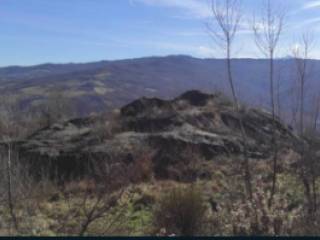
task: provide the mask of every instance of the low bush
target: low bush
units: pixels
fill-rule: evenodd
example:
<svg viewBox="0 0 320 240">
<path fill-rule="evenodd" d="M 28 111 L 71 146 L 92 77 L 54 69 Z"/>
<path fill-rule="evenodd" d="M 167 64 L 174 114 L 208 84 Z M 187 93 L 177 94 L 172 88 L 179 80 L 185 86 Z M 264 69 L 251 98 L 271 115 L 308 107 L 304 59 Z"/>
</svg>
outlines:
<svg viewBox="0 0 320 240">
<path fill-rule="evenodd" d="M 284 195 L 276 194 L 272 206 L 267 205 L 269 197 L 267 193 L 267 187 L 260 178 L 256 184 L 256 188 L 251 201 L 247 200 L 234 204 L 234 210 L 231 214 L 232 216 L 233 234 L 237 236 L 241 236 L 245 235 L 250 236 L 268 235 L 275 236 L 291 235 L 294 229 L 294 223 L 301 213 L 301 209 L 297 208 L 289 210 L 290 205 Z"/>
<path fill-rule="evenodd" d="M 154 212 L 154 222 L 155 226 L 159 229 L 165 229 L 166 234 L 173 234 L 187 236 L 192 236 L 200 233 L 201 230 L 205 221 L 206 206 L 203 197 L 202 191 L 198 188 L 194 186 L 191 186 L 186 188 L 178 187 L 174 188 L 160 198 L 157 206 Z"/>
<path fill-rule="evenodd" d="M 147 182 L 153 179 L 153 168 L 152 157 L 152 153 L 143 152 L 136 157 L 135 156 L 134 163 L 129 167 L 128 172 L 128 177 L 130 181 L 134 183 Z"/>
</svg>

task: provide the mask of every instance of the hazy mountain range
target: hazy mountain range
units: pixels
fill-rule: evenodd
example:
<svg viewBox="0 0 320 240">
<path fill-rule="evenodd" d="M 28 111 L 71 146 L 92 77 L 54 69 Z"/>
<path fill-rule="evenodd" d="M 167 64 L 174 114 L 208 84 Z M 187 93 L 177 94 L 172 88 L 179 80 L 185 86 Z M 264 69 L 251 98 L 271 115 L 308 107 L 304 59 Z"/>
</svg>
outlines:
<svg viewBox="0 0 320 240">
<path fill-rule="evenodd" d="M 38 104 L 55 89 L 63 89 L 69 97 L 76 101 L 82 115 L 97 111 L 107 111 L 124 105 L 142 96 L 167 98 L 174 97 L 187 90 L 194 89 L 210 92 L 217 90 L 228 92 L 228 87 L 225 76 L 225 61 L 221 59 L 199 59 L 187 56 L 179 55 L 178 56 L 154 57 L 113 61 L 104 61 L 80 64 L 46 64 L 28 67 L 13 66 L 0 68 L 0 91 L 2 95 L 23 96 L 26 103 L 34 105 Z M 258 59 L 233 59 L 233 71 L 238 91 L 242 100 L 253 105 L 267 105 L 269 96 L 268 73 L 268 60 Z M 288 108 L 291 101 L 289 95 L 296 81 L 296 73 L 293 59 L 277 59 L 276 64 L 276 72 L 275 76 L 283 107 Z M 309 90 L 308 94 L 309 98 L 320 89 L 318 78 L 320 70 L 320 61 L 309 60 L 310 71 L 307 86 Z"/>
</svg>

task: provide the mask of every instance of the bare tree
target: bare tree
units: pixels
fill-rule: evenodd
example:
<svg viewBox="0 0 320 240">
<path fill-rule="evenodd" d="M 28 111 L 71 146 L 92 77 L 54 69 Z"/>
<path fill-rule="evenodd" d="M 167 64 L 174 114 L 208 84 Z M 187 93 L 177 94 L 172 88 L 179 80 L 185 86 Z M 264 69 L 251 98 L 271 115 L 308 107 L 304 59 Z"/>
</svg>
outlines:
<svg viewBox="0 0 320 240">
<path fill-rule="evenodd" d="M 35 112 L 39 112 L 41 116 L 41 119 L 45 122 L 41 123 L 45 126 L 48 126 L 60 121 L 64 121 L 73 118 L 76 114 L 75 107 L 72 101 L 67 95 L 67 94 L 64 90 L 59 88 L 54 88 L 48 95 L 46 100 L 36 109 L 35 108 Z"/>
<path fill-rule="evenodd" d="M 294 59 L 296 68 L 297 76 L 299 87 L 299 131 L 301 136 L 303 135 L 304 131 L 304 126 L 305 104 L 305 99 L 306 83 L 308 75 L 309 66 L 310 50 L 312 49 L 314 41 L 313 39 L 313 35 L 309 32 L 303 34 L 300 43 L 294 47 L 292 51 L 292 55 Z"/>
<path fill-rule="evenodd" d="M 15 98 L 2 98 L 0 108 L 0 131 L 1 145 L 4 146 L 4 150 L 5 154 L 1 154 L 6 163 L 6 169 L 5 167 L 6 177 L 6 185 L 7 201 L 10 214 L 15 230 L 18 231 L 18 223 L 15 211 L 15 206 L 13 197 L 12 176 L 13 168 L 12 170 L 13 154 L 14 142 L 18 140 L 19 137 L 18 118 L 17 114 L 18 110 L 18 106 Z"/>
<path fill-rule="evenodd" d="M 314 204 L 313 210 L 316 212 L 318 210 L 317 197 L 318 196 L 317 189 L 317 179 L 318 175 L 316 173 L 318 172 L 319 166 L 317 166 L 319 161 L 317 154 L 315 152 L 314 157 L 313 159 L 312 157 L 312 163 L 311 167 L 312 171 L 312 180 L 313 200 L 313 206 Z M 311 124 L 310 125 L 312 126 L 310 130 L 310 134 L 312 134 L 313 138 L 314 139 L 318 132 L 317 124 L 319 119 L 320 109 L 320 95 L 318 94 L 317 94 L 313 101 L 314 103 L 314 105 Z"/>
<path fill-rule="evenodd" d="M 132 168 L 124 164 L 117 161 L 110 163 L 114 160 L 106 161 L 101 158 L 97 158 L 89 155 L 88 176 L 77 182 L 65 182 L 62 188 L 62 199 L 65 203 L 67 207 L 63 217 L 59 219 L 60 223 L 56 231 L 62 233 L 75 234 L 80 236 L 84 236 L 90 234 L 90 227 L 99 221 L 104 219 L 109 221 L 104 221 L 104 228 L 99 234 L 105 235 L 117 232 L 117 233 L 126 231 L 128 230 L 124 228 L 122 220 L 127 217 L 126 214 L 128 209 L 127 202 L 123 202 L 123 197 L 127 200 L 131 200 L 134 193 L 131 189 L 129 176 Z M 69 222 L 75 220 L 79 223 L 79 227 L 70 229 L 68 225 Z M 76 195 L 77 201 L 73 201 Z M 116 208 L 117 211 L 110 211 Z"/>
<path fill-rule="evenodd" d="M 259 49 L 269 60 L 269 84 L 270 102 L 272 114 L 273 124 L 272 130 L 273 134 L 272 138 L 273 154 L 273 167 L 272 188 L 269 203 L 269 207 L 272 203 L 273 199 L 276 189 L 278 162 L 277 164 L 278 152 L 275 133 L 275 122 L 276 118 L 275 99 L 274 72 L 274 60 L 277 48 L 284 26 L 285 15 L 285 11 L 278 6 L 276 8 L 272 5 L 271 0 L 266 0 L 262 10 L 263 12 L 260 20 L 258 22 L 254 16 L 253 23 L 253 30 L 256 44 Z"/>
<path fill-rule="evenodd" d="M 225 0 L 221 1 L 217 0 L 212 0 L 211 5 L 211 9 L 213 17 L 213 21 L 207 24 L 208 29 L 210 34 L 215 42 L 218 46 L 225 50 L 226 58 L 227 77 L 232 94 L 234 108 L 240 118 L 239 123 L 242 137 L 244 145 L 244 177 L 246 189 L 248 194 L 251 199 L 252 197 L 252 192 L 251 175 L 250 170 L 248 153 L 247 140 L 245 131 L 242 119 L 240 106 L 233 78 L 232 69 L 232 49 L 235 38 L 237 33 L 239 29 L 241 18 L 242 18 L 240 0 Z"/>
<path fill-rule="evenodd" d="M 233 44 L 239 27 L 242 15 L 241 16 L 240 0 L 226 0 L 220 1 L 216 0 L 212 0 L 211 5 L 211 9 L 213 16 L 214 24 L 207 24 L 208 30 L 216 44 L 225 50 L 226 56 L 227 74 L 229 85 L 231 90 L 234 103 L 236 108 L 239 104 L 232 73 L 232 61 L 231 57 Z"/>
<path fill-rule="evenodd" d="M 121 198 L 124 194 L 124 189 L 121 189 L 119 192 L 112 194 L 104 189 L 99 189 L 99 188 L 95 190 L 93 204 L 91 199 L 92 195 L 87 189 L 83 196 L 83 201 L 81 202 L 79 210 L 83 210 L 83 219 L 80 221 L 81 225 L 79 231 L 79 236 L 84 236 L 87 232 L 90 226 L 91 225 L 98 220 L 108 215 L 109 211 L 113 208 L 119 198 Z M 117 215 L 106 227 L 105 231 L 109 230 L 115 223 L 122 215 L 123 208 L 118 210 Z"/>
<path fill-rule="evenodd" d="M 318 200 L 317 185 L 319 174 L 319 154 L 318 150 L 320 145 L 319 134 L 317 130 L 317 121 L 318 123 L 320 105 L 319 102 L 319 98 L 318 95 L 315 99 L 310 121 L 306 121 L 304 124 L 304 129 L 303 136 L 301 137 L 306 144 L 302 144 L 298 147 L 301 152 L 300 162 L 298 162 L 298 173 L 302 181 L 304 188 L 305 197 L 307 201 L 307 206 L 309 217 L 312 217 L 318 208 L 317 204 Z"/>
<path fill-rule="evenodd" d="M 26 225 L 23 221 L 24 217 L 29 216 L 28 213 L 31 208 L 28 199 L 32 194 L 35 188 L 35 184 L 34 180 L 31 176 L 27 164 L 20 160 L 19 147 L 19 141 L 22 140 L 33 132 L 36 128 L 30 126 L 36 125 L 31 116 L 27 114 L 27 110 L 22 106 L 23 98 L 16 96 L 3 95 L 0 99 L 0 161 L 1 189 L 0 198 L 5 197 L 5 199 L 1 199 L 3 204 L 6 204 L 10 218 L 6 221 L 8 226 L 8 234 L 12 234 L 12 225 L 15 233 L 23 233 L 26 229 L 21 225 Z M 23 202 L 23 208 L 19 203 L 19 202 Z M 16 214 L 18 210 L 20 214 Z M 19 209 L 16 208 L 19 204 Z"/>
<path fill-rule="evenodd" d="M 303 34 L 300 41 L 292 50 L 292 55 L 294 60 L 297 78 L 298 88 L 298 96 L 299 122 L 298 131 L 302 139 L 306 139 L 309 143 L 310 147 L 307 151 L 305 144 L 301 144 L 299 147 L 301 155 L 300 164 L 300 175 L 304 184 L 306 197 L 309 203 L 309 212 L 313 211 L 313 201 L 316 197 L 314 180 L 315 178 L 314 169 L 315 165 L 314 158 L 315 158 L 312 150 L 312 145 L 314 145 L 315 140 L 315 136 L 313 133 L 309 134 L 306 134 L 305 128 L 306 126 L 305 117 L 306 113 L 305 109 L 306 83 L 308 79 L 308 75 L 310 70 L 309 57 L 310 59 L 310 51 L 313 45 L 313 35 L 309 32 Z M 312 124 L 307 124 L 309 129 L 317 128 Z M 314 116 L 317 120 L 317 109 L 316 107 Z M 313 199 L 310 193 L 313 191 Z M 310 181 L 309 178 L 313 178 Z M 310 186 L 312 183 L 312 189 Z M 313 129 L 312 133 L 315 129 Z"/>
</svg>

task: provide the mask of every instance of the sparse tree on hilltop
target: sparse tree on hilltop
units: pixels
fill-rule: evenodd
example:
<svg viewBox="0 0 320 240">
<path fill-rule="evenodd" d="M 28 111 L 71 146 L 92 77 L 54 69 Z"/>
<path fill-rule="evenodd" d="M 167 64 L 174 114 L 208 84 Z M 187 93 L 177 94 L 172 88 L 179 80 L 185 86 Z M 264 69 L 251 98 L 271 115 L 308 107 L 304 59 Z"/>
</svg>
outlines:
<svg viewBox="0 0 320 240">
<path fill-rule="evenodd" d="M 256 45 L 263 55 L 269 59 L 269 85 L 270 103 L 272 115 L 273 123 L 272 131 L 273 161 L 273 169 L 272 186 L 271 195 L 269 201 L 269 207 L 272 203 L 273 199 L 276 189 L 278 166 L 278 152 L 275 133 L 276 110 L 275 105 L 276 101 L 275 100 L 274 71 L 275 73 L 274 60 L 281 35 L 283 31 L 286 13 L 280 6 L 274 7 L 270 0 L 266 0 L 264 5 L 262 9 L 262 15 L 258 22 L 254 16 L 253 23 L 253 29 Z"/>
<path fill-rule="evenodd" d="M 224 50 L 226 55 L 226 61 L 227 77 L 232 94 L 234 108 L 236 113 L 239 115 L 239 123 L 242 137 L 244 145 L 244 177 L 246 189 L 248 194 L 251 199 L 252 197 L 252 193 L 251 174 L 250 170 L 248 153 L 247 140 L 246 134 L 243 123 L 241 113 L 241 108 L 239 102 L 235 85 L 232 72 L 232 52 L 235 38 L 240 26 L 240 22 L 242 17 L 241 8 L 241 0 L 225 0 L 221 1 L 217 0 L 212 0 L 211 4 L 211 8 L 213 19 L 214 20 L 207 25 L 210 34 L 214 40 L 216 44 Z"/>
</svg>

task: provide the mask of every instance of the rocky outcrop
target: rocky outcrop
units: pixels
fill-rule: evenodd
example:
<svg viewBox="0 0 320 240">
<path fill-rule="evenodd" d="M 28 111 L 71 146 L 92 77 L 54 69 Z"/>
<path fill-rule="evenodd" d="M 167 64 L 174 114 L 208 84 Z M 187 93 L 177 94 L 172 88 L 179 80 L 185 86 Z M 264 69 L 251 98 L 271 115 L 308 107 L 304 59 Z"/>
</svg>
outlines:
<svg viewBox="0 0 320 240">
<path fill-rule="evenodd" d="M 145 98 L 139 99 L 121 109 L 115 121 L 105 120 L 95 117 L 84 119 L 79 119 L 57 124 L 39 131 L 23 142 L 20 147 L 26 161 L 32 162 L 33 166 L 37 167 L 49 165 L 51 169 L 56 169 L 61 176 L 78 176 L 88 173 L 92 160 L 98 161 L 102 164 L 117 164 L 121 167 L 134 165 L 138 158 L 137 154 L 146 151 L 154 153 L 151 158 L 154 173 L 156 178 L 174 178 L 180 181 L 189 176 L 180 171 L 190 171 L 189 164 L 197 159 L 203 161 L 213 161 L 222 156 L 233 158 L 244 152 L 244 145 L 239 126 L 239 119 L 242 118 L 247 137 L 249 157 L 253 159 L 266 159 L 270 155 L 273 121 L 270 113 L 257 109 L 242 109 L 240 115 L 234 112 L 232 104 L 221 94 L 210 95 L 195 91 L 190 91 L 170 101 L 153 98 L 151 99 Z M 282 148 L 292 148 L 299 140 L 286 125 L 277 120 L 275 124 L 276 128 L 276 136 Z M 201 173 L 204 177 L 207 173 Z"/>
</svg>

